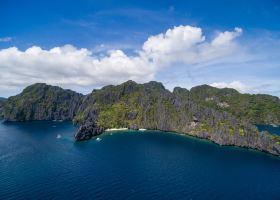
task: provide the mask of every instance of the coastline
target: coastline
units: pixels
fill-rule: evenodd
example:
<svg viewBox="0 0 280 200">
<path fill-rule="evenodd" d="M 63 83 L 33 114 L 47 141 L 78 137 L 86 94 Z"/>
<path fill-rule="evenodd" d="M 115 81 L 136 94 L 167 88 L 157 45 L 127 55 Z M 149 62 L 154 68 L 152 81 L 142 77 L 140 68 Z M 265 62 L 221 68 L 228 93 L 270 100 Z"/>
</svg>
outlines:
<svg viewBox="0 0 280 200">
<path fill-rule="evenodd" d="M 130 130 L 131 130 L 133 129 L 126 128 L 122 127 L 124 128 L 113 128 L 105 129 L 105 132 L 116 131 Z M 137 130 L 134 131 L 145 131 L 148 129 L 141 128 Z"/>
<path fill-rule="evenodd" d="M 170 131 L 162 131 L 164 132 L 168 132 L 180 135 L 194 138 L 205 141 L 212 143 L 219 146 L 229 147 L 233 147 L 242 149 L 247 150 L 252 150 L 258 152 L 264 153 L 268 155 L 273 155 L 271 156 L 276 157 L 280 158 L 280 155 L 272 153 L 267 150 L 255 148 L 248 146 L 243 146 L 232 144 L 221 144 L 215 141 L 208 138 L 201 137 L 197 135 L 182 132 Z M 162 130 L 157 130 L 160 131 Z"/>
<path fill-rule="evenodd" d="M 150 131 L 156 131 L 168 133 L 188 137 L 202 141 L 213 143 L 213 144 L 221 146 L 235 147 L 246 150 L 252 150 L 256 152 L 268 154 L 266 155 L 272 155 L 273 157 L 280 158 L 280 155 L 274 154 L 273 153 L 268 151 L 250 147 L 246 146 L 242 146 L 231 144 L 220 144 L 217 142 L 208 138 L 200 137 L 197 135 L 192 134 L 183 132 L 170 131 L 162 130 L 156 129 L 158 130 L 150 129 L 146 129 L 142 128 L 138 130 L 131 130 L 127 128 L 121 127 L 123 128 L 111 128 L 107 129 L 101 134 L 93 137 L 93 139 L 95 139 L 103 135 L 111 134 L 110 133 L 110 132 L 129 131 L 133 131 L 137 132 L 137 131 L 141 132 Z M 46 121 L 59 123 L 61 121 L 47 120 L 35 120 L 27 122 L 35 122 Z M 1 118 L 0 123 L 4 123 L 7 122 L 6 120 L 2 119 Z M 71 122 L 68 120 L 66 120 L 62 122 Z M 77 126 L 76 125 L 72 123 L 73 126 Z M 19 121 L 19 122 L 23 123 L 20 121 Z M 10 122 L 9 120 L 8 123 Z"/>
<path fill-rule="evenodd" d="M 187 137 L 201 141 L 203 141 L 214 144 L 215 145 L 223 147 L 231 147 L 240 149 L 244 150 L 253 151 L 257 153 L 263 153 L 267 155 L 273 156 L 275 158 L 280 158 L 280 155 L 278 155 L 268 151 L 250 147 L 246 146 L 242 146 L 231 144 L 220 144 L 217 142 L 208 138 L 199 137 L 198 135 L 189 134 L 189 133 L 180 132 L 172 131 L 148 129 L 140 129 L 138 130 L 134 130 L 132 131 L 139 132 L 146 132 L 144 131 L 151 132 L 162 132 L 176 135 L 180 136 Z M 130 131 L 130 129 L 126 128 L 109 128 L 111 129 L 107 129 L 100 135 L 108 135 L 106 134 L 110 132 L 125 131 Z"/>
<path fill-rule="evenodd" d="M 119 131 L 128 130 L 128 128 L 108 128 L 110 129 L 105 129 L 105 132 L 114 131 Z"/>
</svg>

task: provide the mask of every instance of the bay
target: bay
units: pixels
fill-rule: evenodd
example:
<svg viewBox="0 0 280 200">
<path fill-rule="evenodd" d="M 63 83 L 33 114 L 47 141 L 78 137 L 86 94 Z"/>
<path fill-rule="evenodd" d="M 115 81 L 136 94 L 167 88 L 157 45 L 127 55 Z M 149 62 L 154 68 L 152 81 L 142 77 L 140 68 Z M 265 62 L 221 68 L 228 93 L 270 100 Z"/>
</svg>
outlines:
<svg viewBox="0 0 280 200">
<path fill-rule="evenodd" d="M 208 141 L 172 133 L 168 133 L 157 131 L 127 131 L 108 133 L 92 140 L 81 142 L 75 142 L 73 136 L 77 128 L 69 122 L 44 122 L 6 123 L 0 123 L 0 199 L 142 199 L 280 199 L 280 158 L 257 151 L 233 147 L 225 147 L 214 144 Z"/>
</svg>

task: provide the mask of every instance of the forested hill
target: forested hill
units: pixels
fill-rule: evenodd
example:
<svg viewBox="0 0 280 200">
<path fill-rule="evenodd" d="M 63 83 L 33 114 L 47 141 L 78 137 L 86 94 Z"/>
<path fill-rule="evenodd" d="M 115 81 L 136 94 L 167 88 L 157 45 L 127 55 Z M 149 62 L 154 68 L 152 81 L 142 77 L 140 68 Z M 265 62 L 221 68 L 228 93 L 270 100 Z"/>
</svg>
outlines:
<svg viewBox="0 0 280 200">
<path fill-rule="evenodd" d="M 142 84 L 138 84 L 132 81 L 128 81 L 122 84 L 114 86 L 112 85 L 106 86 L 87 95 L 82 95 L 70 90 L 65 90 L 61 88 L 44 84 L 35 84 L 28 87 L 20 94 L 9 98 L 5 102 L 1 112 L 6 121 L 52 120 L 72 120 L 76 123 L 84 125 L 81 130 L 76 136 L 77 140 L 89 139 L 96 134 L 100 134 L 103 131 L 95 131 L 110 128 L 116 128 L 125 127 L 133 129 L 143 128 L 148 129 L 179 132 L 210 140 L 222 145 L 233 145 L 257 149 L 275 154 L 280 155 L 280 140 L 279 136 L 266 133 L 259 133 L 254 123 L 280 124 L 280 107 L 279 98 L 267 95 L 257 95 L 241 94 L 233 89 L 219 89 L 206 85 L 194 87 L 190 91 L 186 89 L 177 87 L 172 92 L 166 89 L 161 83 L 153 81 Z"/>
<path fill-rule="evenodd" d="M 233 89 L 229 88 L 220 89 L 206 85 L 205 85 L 195 87 L 190 90 L 190 95 L 192 100 L 202 105 L 216 109 L 220 111 L 225 111 L 230 113 L 239 118 L 239 119 L 248 120 L 253 123 L 258 124 L 279 124 L 280 120 L 280 99 L 274 96 L 262 94 L 242 94 L 237 91 Z"/>
<path fill-rule="evenodd" d="M 74 119 L 78 122 L 86 120 L 85 114 L 90 111 L 89 107 L 93 105 L 95 101 L 103 100 L 101 103 L 108 106 L 117 99 L 116 94 L 120 97 L 124 94 L 131 101 L 135 100 L 136 96 L 148 93 L 149 97 L 157 96 L 157 94 L 179 96 L 185 100 L 190 101 L 201 106 L 211 108 L 217 111 L 230 113 L 238 119 L 248 121 L 255 124 L 280 124 L 280 101 L 278 97 L 262 94 L 242 94 L 235 90 L 230 88 L 219 89 L 208 85 L 204 85 L 193 87 L 189 92 L 187 89 L 176 87 L 172 93 L 165 89 L 161 83 L 155 82 L 151 82 L 144 84 L 138 84 L 132 81 L 128 81 L 118 86 L 106 86 L 99 90 L 94 90 L 90 95 L 82 95 L 70 90 L 65 90 L 59 87 L 47 85 L 42 83 L 38 83 L 30 86 L 23 90 L 21 94 L 11 97 L 7 100 L 6 98 L 0 98 L 0 108 L 6 104 L 5 111 L 2 108 L 2 113 L 7 121 L 48 120 L 58 119 L 65 120 L 70 120 Z M 122 91 L 128 87 L 133 96 L 125 93 L 128 91 Z M 103 93 L 107 95 L 105 99 L 100 99 Z M 152 104 L 148 106 L 153 107 Z"/>
<path fill-rule="evenodd" d="M 2 114 L 7 121 L 19 121 L 42 120 L 72 120 L 75 115 L 81 99 L 83 95 L 70 90 L 66 90 L 56 86 L 52 86 L 42 83 L 36 83 L 26 88 L 18 95 L 10 97 L 7 100 L 4 104 L 3 114 Z"/>
</svg>

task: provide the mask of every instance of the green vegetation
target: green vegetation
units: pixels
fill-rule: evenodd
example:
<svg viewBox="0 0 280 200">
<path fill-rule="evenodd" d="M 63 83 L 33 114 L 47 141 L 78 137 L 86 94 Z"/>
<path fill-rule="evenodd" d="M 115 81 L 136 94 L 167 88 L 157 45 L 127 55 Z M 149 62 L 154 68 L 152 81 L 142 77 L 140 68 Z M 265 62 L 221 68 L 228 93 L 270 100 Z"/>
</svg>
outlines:
<svg viewBox="0 0 280 200">
<path fill-rule="evenodd" d="M 248 120 L 252 123 L 259 124 L 280 123 L 280 102 L 279 98 L 270 95 L 256 94 L 258 95 L 242 94 L 233 89 L 227 88 L 221 89 L 215 88 L 207 85 L 203 85 L 192 88 L 190 92 L 190 97 L 193 101 L 205 106 L 221 111 L 225 111 L 230 113 L 238 118 L 242 120 Z M 225 103 L 229 106 L 225 107 L 220 107 L 221 103 Z"/>
<path fill-rule="evenodd" d="M 234 129 L 231 125 L 229 128 L 229 131 L 230 135 L 234 135 Z"/>
<path fill-rule="evenodd" d="M 245 136 L 245 133 L 243 128 L 239 128 L 238 131 L 239 135 L 241 136 Z"/>
<path fill-rule="evenodd" d="M 162 84 L 154 81 L 143 84 L 138 84 L 132 81 L 128 81 L 116 86 L 109 85 L 99 90 L 95 90 L 90 94 L 84 96 L 69 90 L 43 84 L 35 84 L 24 89 L 22 93 L 9 99 L 0 105 L 0 111 L 6 120 L 13 121 L 42 120 L 73 120 L 75 123 L 93 126 L 90 130 L 103 130 L 103 128 L 135 127 L 168 131 L 173 131 L 190 134 L 200 137 L 210 139 L 215 142 L 221 144 L 253 147 L 263 150 L 271 152 L 278 155 L 280 151 L 280 138 L 271 134 L 263 134 L 259 133 L 253 123 L 263 123 L 268 124 L 272 123 L 279 124 L 280 120 L 280 105 L 279 98 L 267 95 L 257 95 L 241 94 L 232 89 L 218 89 L 205 85 L 192 88 L 191 91 L 183 88 L 175 88 L 173 92 L 166 90 Z"/>
<path fill-rule="evenodd" d="M 206 85 L 195 87 L 188 91 L 187 89 L 176 87 L 172 93 L 165 89 L 161 83 L 155 82 L 151 82 L 144 84 L 138 84 L 132 81 L 128 81 L 120 85 L 114 86 L 110 85 L 102 88 L 101 90 L 95 90 L 89 95 L 83 96 L 72 91 L 43 84 L 35 84 L 28 87 L 20 94 L 9 98 L 4 108 L 4 103 L 0 100 L 0 112 L 7 120 L 16 121 L 52 119 L 72 119 L 77 123 L 83 123 L 89 120 L 96 121 L 99 126 L 110 127 L 117 127 L 128 126 L 132 124 L 137 124 L 141 126 L 147 126 L 151 128 L 157 128 L 164 125 L 164 127 L 175 127 L 180 126 L 183 121 L 191 121 L 194 114 L 198 112 L 204 112 L 209 108 L 213 109 L 217 112 L 227 112 L 239 120 L 254 123 L 262 123 L 267 124 L 280 122 L 280 107 L 279 98 L 267 95 L 257 95 L 241 94 L 235 90 L 227 88 L 219 89 Z M 217 113 L 211 113 L 212 116 L 204 117 L 201 120 L 200 131 L 211 131 L 214 126 L 219 129 L 224 128 L 229 130 L 230 135 L 234 135 L 234 130 L 238 130 L 239 135 L 244 135 L 244 130 L 233 128 L 237 125 L 232 124 L 232 119 L 221 118 L 216 116 Z"/>
<path fill-rule="evenodd" d="M 207 131 L 211 128 L 210 127 L 208 124 L 204 123 L 202 123 L 200 127 L 200 131 L 206 132 Z"/>
<path fill-rule="evenodd" d="M 61 88 L 39 83 L 30 86 L 24 89 L 22 93 L 16 96 L 10 97 L 5 104 L 3 113 L 5 120 L 15 121 L 38 120 L 47 120 L 56 119 L 71 120 L 75 114 L 77 107 L 82 96 L 79 94 L 70 90 L 65 90 Z"/>
<path fill-rule="evenodd" d="M 118 102 L 120 103 L 113 104 L 112 106 L 104 108 L 100 111 L 99 116 L 97 123 L 99 127 L 103 127 L 108 128 L 112 127 L 119 128 L 124 127 L 128 127 L 128 122 L 127 117 L 129 112 L 129 108 L 122 102 Z"/>
<path fill-rule="evenodd" d="M 273 135 L 273 140 L 274 138 L 275 143 L 279 145 L 280 143 L 280 136 L 278 135 Z"/>
</svg>

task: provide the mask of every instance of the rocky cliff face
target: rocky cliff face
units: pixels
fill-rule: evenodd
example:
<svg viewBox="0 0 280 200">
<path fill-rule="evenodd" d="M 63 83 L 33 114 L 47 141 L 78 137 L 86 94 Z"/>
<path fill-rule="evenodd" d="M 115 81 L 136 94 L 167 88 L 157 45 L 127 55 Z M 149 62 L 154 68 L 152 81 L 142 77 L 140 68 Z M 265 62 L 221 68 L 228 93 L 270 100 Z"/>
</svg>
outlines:
<svg viewBox="0 0 280 200">
<path fill-rule="evenodd" d="M 10 98 L 5 105 L 4 114 L 5 119 L 10 120 L 31 120 L 54 119 L 73 119 L 74 122 L 82 125 L 75 136 L 76 140 L 84 140 L 100 134 L 105 128 L 116 128 L 125 127 L 133 129 L 143 128 L 147 129 L 167 131 L 173 131 L 211 140 L 216 143 L 223 145 L 233 145 L 257 149 L 263 151 L 269 152 L 276 155 L 280 155 L 280 137 L 267 133 L 259 133 L 256 127 L 252 124 L 256 121 L 265 121 L 269 123 L 279 123 L 276 111 L 270 119 L 266 113 L 260 116 L 264 117 L 256 118 L 254 114 L 242 114 L 243 111 L 235 111 L 234 97 L 242 98 L 240 105 L 247 104 L 247 96 L 244 97 L 236 91 L 232 89 L 216 89 L 212 92 L 213 87 L 207 86 L 201 86 L 202 88 L 195 88 L 189 91 L 187 89 L 176 87 L 173 92 L 166 90 L 162 84 L 157 82 L 151 82 L 143 84 L 138 84 L 132 81 L 128 81 L 120 85 L 114 86 L 110 85 L 85 96 L 69 91 L 64 91 L 60 88 L 43 85 L 33 85 L 23 91 L 23 93 L 15 97 Z M 272 104 L 274 105 L 273 109 L 280 112 L 279 103 L 279 99 L 270 96 L 267 100 L 257 104 L 260 110 L 267 108 Z M 255 111 L 249 106 L 246 113 Z M 250 99 L 255 99 L 254 95 Z"/>
<path fill-rule="evenodd" d="M 277 97 L 269 95 L 258 94 L 256 95 L 245 94 L 241 94 L 235 90 L 228 88 L 220 89 L 206 85 L 203 85 L 192 88 L 190 92 L 190 97 L 193 101 L 206 106 L 220 111 L 224 111 L 232 114 L 241 120 L 248 120 L 253 123 L 258 124 L 267 124 L 271 123 L 280 125 L 280 99 Z"/>
<path fill-rule="evenodd" d="M 166 131 L 175 131 L 180 133 L 184 133 L 198 137 L 208 139 L 216 143 L 223 145 L 233 145 L 251 148 L 269 152 L 273 154 L 279 155 L 280 145 L 280 140 L 279 136 L 268 134 L 270 133 L 259 133 L 256 127 L 251 123 L 250 119 L 245 119 L 234 116 L 231 112 L 227 112 L 221 109 L 217 109 L 204 103 L 200 103 L 196 100 L 191 92 L 183 88 L 175 88 L 173 92 L 167 91 L 161 83 L 151 82 L 144 84 L 138 84 L 130 81 L 117 86 L 108 86 L 103 88 L 88 95 L 81 105 L 78 113 L 74 120 L 79 123 L 84 123 L 87 121 L 94 121 L 97 127 L 110 128 L 115 128 L 126 127 L 134 129 L 141 128 Z M 234 89 L 229 92 L 236 92 Z"/>
<path fill-rule="evenodd" d="M 103 133 L 105 128 L 99 127 L 98 128 L 94 122 L 87 122 L 80 126 L 80 127 L 74 137 L 78 141 L 91 139 L 92 137 L 97 136 Z"/>
<path fill-rule="evenodd" d="M 0 118 L 1 120 L 4 116 L 3 111 L 4 113 L 4 105 L 7 99 L 5 98 L 0 97 Z"/>
<path fill-rule="evenodd" d="M 5 119 L 8 121 L 18 121 L 41 120 L 72 120 L 76 113 L 82 97 L 82 95 L 70 90 L 65 90 L 59 87 L 47 85 L 42 83 L 38 83 L 25 88 L 21 94 L 8 98 L 8 99 L 4 106 L 4 110 L 3 114 Z"/>
</svg>

